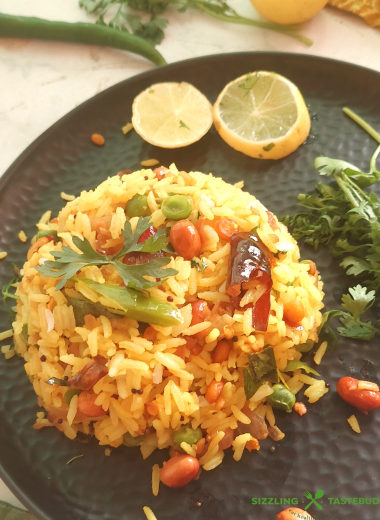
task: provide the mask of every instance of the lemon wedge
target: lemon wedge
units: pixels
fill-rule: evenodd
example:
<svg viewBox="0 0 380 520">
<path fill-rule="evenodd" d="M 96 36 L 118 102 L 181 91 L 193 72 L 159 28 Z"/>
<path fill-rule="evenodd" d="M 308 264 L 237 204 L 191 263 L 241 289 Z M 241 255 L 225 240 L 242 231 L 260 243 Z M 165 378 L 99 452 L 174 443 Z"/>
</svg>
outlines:
<svg viewBox="0 0 380 520">
<path fill-rule="evenodd" d="M 137 96 L 134 100 L 132 108 L 132 123 L 135 130 L 144 140 L 153 145 L 164 148 L 176 148 L 188 146 L 202 138 L 208 131 L 212 124 L 212 106 L 205 96 L 193 86 L 185 82 L 178 83 L 167 82 L 152 85 Z"/>
<path fill-rule="evenodd" d="M 306 139 L 310 130 L 310 117 L 304 100 L 298 88 L 291 81 L 276 73 L 264 71 L 257 71 L 240 77 L 226 85 L 220 94 L 213 108 L 213 115 L 215 128 L 226 143 L 235 149 L 251 157 L 267 159 L 280 159 L 295 151 Z"/>
</svg>

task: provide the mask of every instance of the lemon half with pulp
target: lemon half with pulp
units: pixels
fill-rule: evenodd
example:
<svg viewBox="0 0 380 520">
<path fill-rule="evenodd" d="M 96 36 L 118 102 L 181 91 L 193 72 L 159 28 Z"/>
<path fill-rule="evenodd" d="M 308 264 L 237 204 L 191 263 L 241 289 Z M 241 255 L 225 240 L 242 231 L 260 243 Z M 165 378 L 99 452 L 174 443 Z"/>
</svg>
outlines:
<svg viewBox="0 0 380 520">
<path fill-rule="evenodd" d="M 233 148 L 251 157 L 267 159 L 280 159 L 295 151 L 306 139 L 310 130 L 310 117 L 304 100 L 298 88 L 290 81 L 284 77 L 273 72 L 259 71 L 246 74 L 227 84 L 219 96 L 213 108 L 214 125 L 222 138 Z"/>
<path fill-rule="evenodd" d="M 193 86 L 185 82 L 178 83 L 167 82 L 152 85 L 137 96 L 134 100 L 132 108 L 132 123 L 135 130 L 144 140 L 153 145 L 164 148 L 177 148 L 187 146 L 197 141 L 207 133 L 212 124 L 212 106 L 205 96 Z"/>
</svg>

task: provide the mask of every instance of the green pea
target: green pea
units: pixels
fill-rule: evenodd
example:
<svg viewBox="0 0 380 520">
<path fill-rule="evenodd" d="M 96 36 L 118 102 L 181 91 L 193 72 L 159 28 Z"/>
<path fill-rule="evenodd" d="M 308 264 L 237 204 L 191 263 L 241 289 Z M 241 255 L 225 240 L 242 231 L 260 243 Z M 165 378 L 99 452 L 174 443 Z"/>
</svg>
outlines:
<svg viewBox="0 0 380 520">
<path fill-rule="evenodd" d="M 183 451 L 180 446 L 182 442 L 186 442 L 190 445 L 196 444 L 203 436 L 202 432 L 200 428 L 194 430 L 189 426 L 183 425 L 180 429 L 173 434 L 173 440 L 174 446 L 177 451 Z"/>
<path fill-rule="evenodd" d="M 161 209 L 164 215 L 167 219 L 176 221 L 186 219 L 189 217 L 193 209 L 192 200 L 188 197 L 180 195 L 172 195 L 165 198 L 162 203 Z"/>
<path fill-rule="evenodd" d="M 75 395 L 79 395 L 82 391 L 82 390 L 74 388 L 70 388 L 64 395 L 63 398 L 66 404 L 69 405 L 72 399 Z"/>
<path fill-rule="evenodd" d="M 128 447 L 134 447 L 138 446 L 142 443 L 145 438 L 145 435 L 136 436 L 132 436 L 128 431 L 123 437 L 123 444 Z"/>
<path fill-rule="evenodd" d="M 287 412 L 291 412 L 296 400 L 295 395 L 282 384 L 276 384 L 272 387 L 273 393 L 267 397 L 267 401 L 273 408 L 283 410 Z"/>
<path fill-rule="evenodd" d="M 137 194 L 132 197 L 132 199 L 127 202 L 125 210 L 127 214 L 130 218 L 135 217 L 145 217 L 150 215 L 151 213 L 147 200 L 147 195 L 141 195 Z"/>
</svg>

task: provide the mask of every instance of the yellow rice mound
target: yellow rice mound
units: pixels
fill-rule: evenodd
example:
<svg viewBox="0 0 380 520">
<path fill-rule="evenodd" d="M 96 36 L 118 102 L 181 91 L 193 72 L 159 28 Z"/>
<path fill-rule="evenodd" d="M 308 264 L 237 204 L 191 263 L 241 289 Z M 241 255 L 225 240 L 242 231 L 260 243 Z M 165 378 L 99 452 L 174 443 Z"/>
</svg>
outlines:
<svg viewBox="0 0 380 520">
<path fill-rule="evenodd" d="M 62 242 L 50 242 L 39 248 L 23 266 L 22 279 L 17 290 L 17 313 L 13 326 L 16 353 L 24 359 L 26 372 L 38 397 L 38 403 L 48 413 L 38 412 L 35 428 L 54 425 L 72 440 L 79 433 L 94 433 L 100 445 L 117 447 L 123 444 L 124 435 L 146 436 L 139 446 L 144 459 L 155 450 L 173 446 L 172 434 L 184 424 L 201 428 L 207 438 L 207 448 L 201 456 L 200 464 L 207 471 L 222 463 L 224 452 L 218 447 L 228 428 L 236 430 L 239 421 L 249 425 L 250 420 L 241 409 L 256 411 L 271 427 L 275 427 L 275 416 L 265 398 L 272 393 L 271 383 L 264 384 L 248 402 L 244 391 L 243 368 L 248 362 L 248 354 L 258 352 L 268 345 L 273 346 L 278 369 L 283 370 L 289 360 L 299 360 L 302 354 L 293 347 L 308 340 L 317 341 L 317 329 L 320 324 L 323 293 L 319 274 L 309 275 L 310 264 L 300 262 L 299 248 L 285 226 L 277 221 L 255 197 L 242 190 L 243 183 L 231 185 L 216 177 L 198 172 L 179 172 L 173 164 L 160 181 L 150 168 L 127 175 L 109 178 L 94 190 L 84 192 L 66 205 L 51 223 L 49 214 L 45 215 L 37 226 L 39 230 L 56 230 Z M 93 245 L 97 232 L 91 228 L 95 219 L 110 216 L 109 236 L 103 249 L 121 247 L 121 234 L 126 218 L 125 205 L 136 193 L 146 194 L 154 227 L 171 226 L 175 222 L 166 220 L 157 202 L 170 194 L 186 195 L 192 198 L 194 209 L 188 220 L 195 222 L 200 215 L 212 221 L 216 218 L 231 218 L 243 233 L 254 229 L 263 243 L 277 257 L 277 264 L 272 270 L 271 311 L 267 333 L 252 330 L 252 310 L 235 310 L 233 314 L 217 314 L 213 321 L 191 326 L 192 314 L 191 302 L 202 299 L 212 306 L 229 300 L 226 290 L 230 243 L 221 239 L 211 226 L 201 254 L 207 267 L 203 273 L 180 256 L 172 257 L 169 266 L 179 273 L 149 291 L 152 296 L 166 302 L 169 295 L 182 314 L 183 324 L 171 327 L 152 326 L 158 334 L 152 343 L 139 332 L 139 322 L 127 317 L 119 319 L 87 316 L 83 326 L 76 325 L 73 309 L 68 303 L 67 297 L 97 301 L 97 294 L 79 280 L 85 278 L 101 283 L 121 285 L 120 274 L 110 265 L 85 267 L 58 292 L 55 287 L 60 279 L 43 276 L 34 268 L 53 258 L 50 252 L 61 250 L 64 244 L 77 251 L 72 236 L 87 238 Z M 96 402 L 108 413 L 98 418 L 77 418 L 77 396 L 67 406 L 63 398 L 68 387 L 45 383 L 50 378 L 67 379 L 78 373 L 98 354 L 107 359 L 108 373 L 95 384 Z M 324 382 L 296 371 L 292 375 L 282 372 L 282 378 L 295 394 L 306 384 L 309 401 L 313 402 L 327 392 Z M 301 331 L 288 327 L 283 319 L 284 304 L 294 300 L 302 302 L 305 312 Z M 178 347 L 186 344 L 184 337 L 191 336 L 207 329 L 207 335 L 201 342 L 203 349 L 197 356 L 187 349 L 185 361 L 175 353 Z M 259 443 L 248 433 L 235 436 L 232 447 L 236 461 L 241 458 L 244 448 L 259 449 Z M 221 363 L 212 363 L 212 354 L 219 340 L 235 336 L 228 360 Z M 213 380 L 225 382 L 222 392 L 224 406 L 209 403 L 204 396 L 208 386 Z M 147 403 L 156 402 L 157 415 L 148 414 Z M 183 444 L 182 448 L 190 454 L 195 454 L 195 446 Z M 277 245 L 287 244 L 288 252 L 278 254 Z M 137 221 L 136 217 L 129 219 L 133 230 Z M 27 330 L 27 343 L 23 331 Z"/>
</svg>

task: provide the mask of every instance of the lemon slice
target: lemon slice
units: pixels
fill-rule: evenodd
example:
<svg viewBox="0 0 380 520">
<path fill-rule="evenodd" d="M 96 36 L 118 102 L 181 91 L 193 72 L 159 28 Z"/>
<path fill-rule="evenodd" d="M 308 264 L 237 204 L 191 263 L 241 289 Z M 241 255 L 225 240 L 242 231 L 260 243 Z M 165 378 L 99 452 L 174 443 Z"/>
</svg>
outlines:
<svg viewBox="0 0 380 520">
<path fill-rule="evenodd" d="M 212 106 L 205 96 L 193 86 L 184 82 L 180 83 L 168 82 L 155 84 L 139 94 L 134 100 L 132 108 L 132 123 L 135 130 L 144 140 L 153 145 L 164 148 L 177 148 L 187 146 L 197 141 L 207 133 L 212 124 Z"/>
<path fill-rule="evenodd" d="M 215 127 L 222 138 L 234 149 L 254 158 L 277 159 L 283 158 L 297 149 L 306 139 L 310 130 L 310 117 L 304 100 L 298 88 L 290 81 L 284 77 L 273 72 L 259 71 L 243 76 L 229 83 L 220 94 L 213 108 L 213 115 Z"/>
</svg>

